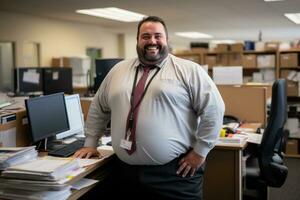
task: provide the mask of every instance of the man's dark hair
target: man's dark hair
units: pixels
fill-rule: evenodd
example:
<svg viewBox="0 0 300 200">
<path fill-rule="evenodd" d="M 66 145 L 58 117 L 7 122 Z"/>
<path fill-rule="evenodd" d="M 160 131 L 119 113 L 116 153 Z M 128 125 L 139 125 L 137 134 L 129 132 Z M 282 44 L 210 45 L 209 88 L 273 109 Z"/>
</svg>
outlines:
<svg viewBox="0 0 300 200">
<path fill-rule="evenodd" d="M 147 22 L 151 22 L 160 23 L 162 24 L 165 30 L 166 36 L 168 39 L 168 33 L 166 25 L 164 21 L 160 17 L 154 16 L 150 16 L 143 18 L 139 23 L 137 29 L 137 39 L 138 39 L 140 31 L 140 27 L 143 26 L 141 25 Z"/>
</svg>

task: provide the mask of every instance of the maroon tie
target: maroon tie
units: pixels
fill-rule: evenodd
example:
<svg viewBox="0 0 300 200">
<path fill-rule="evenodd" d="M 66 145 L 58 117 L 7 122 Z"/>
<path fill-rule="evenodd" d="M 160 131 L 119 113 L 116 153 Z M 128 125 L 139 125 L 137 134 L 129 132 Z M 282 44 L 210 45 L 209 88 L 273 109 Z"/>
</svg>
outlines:
<svg viewBox="0 0 300 200">
<path fill-rule="evenodd" d="M 130 131 L 131 133 L 128 140 L 132 142 L 131 149 L 129 150 L 125 150 L 129 153 L 127 154 L 132 154 L 136 149 L 136 140 L 135 135 L 136 127 L 138 116 L 138 112 L 140 104 L 139 102 L 141 101 L 142 95 L 144 91 L 146 81 L 150 71 L 151 67 L 152 66 L 147 66 L 143 67 L 144 72 L 142 76 L 138 82 L 134 90 L 133 103 L 133 108 L 130 108 L 134 110 L 133 113 L 133 121 L 132 128 Z M 130 110 L 127 118 L 126 135 L 125 137 L 127 137 L 128 128 L 129 129 L 130 129 L 129 125 L 130 117 L 132 111 Z"/>
</svg>

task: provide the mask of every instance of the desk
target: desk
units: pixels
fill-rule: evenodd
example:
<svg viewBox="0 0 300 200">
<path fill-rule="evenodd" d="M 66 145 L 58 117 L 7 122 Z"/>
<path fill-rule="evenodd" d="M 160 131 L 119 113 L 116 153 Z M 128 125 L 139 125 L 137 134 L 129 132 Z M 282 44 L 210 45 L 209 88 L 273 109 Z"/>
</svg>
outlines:
<svg viewBox="0 0 300 200">
<path fill-rule="evenodd" d="M 242 151 L 248 146 L 246 141 L 241 144 L 219 144 L 209 153 L 207 157 L 206 168 L 204 178 L 204 199 L 209 200 L 221 199 L 228 200 L 238 200 L 242 199 L 242 162 L 243 164 L 242 155 Z"/>
<path fill-rule="evenodd" d="M 114 156 L 111 156 L 97 163 L 87 167 L 85 171 L 71 180 L 71 181 L 67 183 L 72 184 L 74 183 L 82 178 L 89 178 L 97 180 L 103 180 L 108 176 L 109 172 L 108 168 L 109 164 L 109 161 L 113 159 L 111 158 Z M 70 200 L 75 200 L 79 198 L 96 186 L 96 184 L 94 184 L 90 186 L 82 189 L 80 190 L 73 190 L 71 196 L 67 199 Z"/>
<path fill-rule="evenodd" d="M 204 199 L 209 200 L 221 199 L 230 200 L 242 200 L 242 162 L 242 151 L 248 146 L 246 141 L 240 144 L 220 144 L 215 147 L 209 154 L 207 158 L 206 167 L 204 178 Z M 78 179 L 86 176 L 95 178 L 93 173 L 97 174 L 101 173 L 102 169 L 101 167 L 104 163 L 101 162 L 89 169 L 83 174 L 78 177 Z M 69 199 L 77 199 L 82 195 L 90 190 L 93 186 L 75 192 Z M 110 166 L 109 159 L 105 160 L 106 166 Z M 77 178 L 72 181 L 77 181 Z"/>
</svg>

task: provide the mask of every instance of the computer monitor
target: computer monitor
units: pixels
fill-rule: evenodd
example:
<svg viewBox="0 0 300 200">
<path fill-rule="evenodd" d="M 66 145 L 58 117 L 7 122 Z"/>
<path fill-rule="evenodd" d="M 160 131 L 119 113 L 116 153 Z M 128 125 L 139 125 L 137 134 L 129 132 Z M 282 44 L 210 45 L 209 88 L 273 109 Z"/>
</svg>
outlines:
<svg viewBox="0 0 300 200">
<path fill-rule="evenodd" d="M 37 93 L 42 94 L 43 90 L 43 79 L 42 68 L 36 67 L 20 67 L 15 69 L 14 70 L 14 85 L 15 91 L 17 95 L 29 95 L 35 93 Z"/>
<path fill-rule="evenodd" d="M 73 135 L 80 134 L 84 132 L 84 122 L 82 110 L 80 100 L 80 98 L 78 94 L 74 94 L 74 95 L 65 96 L 65 99 L 67 112 L 70 128 L 70 129 L 61 133 L 57 134 L 56 135 L 56 139 L 62 139 Z"/>
<path fill-rule="evenodd" d="M 31 131 L 31 137 L 33 143 L 50 137 L 62 132 L 69 130 L 69 124 L 65 101 L 64 97 L 64 93 L 57 93 L 55 94 L 49 95 L 32 98 L 27 99 L 25 102 L 27 113 L 29 123 Z"/>
<path fill-rule="evenodd" d="M 94 82 L 94 91 L 96 92 L 100 86 L 102 82 L 108 73 L 115 65 L 116 64 L 122 60 L 124 59 L 118 58 L 112 58 L 110 59 L 96 59 L 95 62 L 96 72 L 96 76 Z"/>
<path fill-rule="evenodd" d="M 46 95 L 56 93 L 63 92 L 67 94 L 72 94 L 73 92 L 72 79 L 72 68 L 65 67 L 61 68 L 55 67 L 51 67 L 47 68 L 43 68 L 43 93 Z"/>
</svg>

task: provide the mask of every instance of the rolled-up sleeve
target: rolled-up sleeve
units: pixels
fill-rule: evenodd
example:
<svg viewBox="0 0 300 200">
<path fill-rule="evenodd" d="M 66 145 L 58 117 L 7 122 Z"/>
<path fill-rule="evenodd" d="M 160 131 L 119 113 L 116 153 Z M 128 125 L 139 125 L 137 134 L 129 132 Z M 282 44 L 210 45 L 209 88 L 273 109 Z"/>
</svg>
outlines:
<svg viewBox="0 0 300 200">
<path fill-rule="evenodd" d="M 223 119 L 225 108 L 223 100 L 215 84 L 204 70 L 200 66 L 194 69 L 196 70 L 191 75 L 189 83 L 193 109 L 195 110 L 196 114 L 199 118 L 200 122 L 195 136 L 196 142 L 193 147 L 195 152 L 204 157 L 206 157 L 209 152 L 215 145 L 218 139 L 221 128 L 223 123 Z"/>
</svg>

